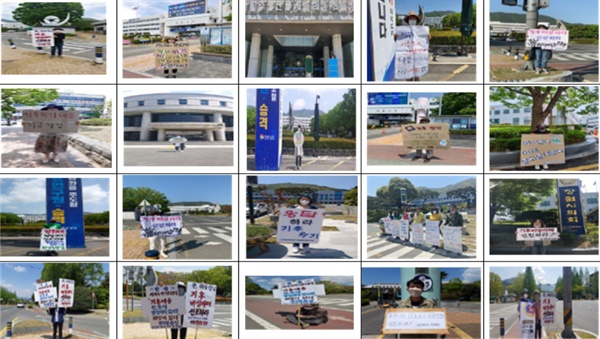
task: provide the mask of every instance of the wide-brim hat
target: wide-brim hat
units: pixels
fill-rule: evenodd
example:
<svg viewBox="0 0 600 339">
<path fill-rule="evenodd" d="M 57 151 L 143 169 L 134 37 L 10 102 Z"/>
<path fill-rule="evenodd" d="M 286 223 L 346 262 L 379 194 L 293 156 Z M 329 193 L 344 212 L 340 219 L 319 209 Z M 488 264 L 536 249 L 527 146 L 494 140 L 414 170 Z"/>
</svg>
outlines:
<svg viewBox="0 0 600 339">
<path fill-rule="evenodd" d="M 415 11 L 410 11 L 404 18 L 404 20 L 407 24 L 408 22 L 410 17 L 415 17 L 419 22 L 420 18 L 419 16 Z"/>
<path fill-rule="evenodd" d="M 547 24 L 541 23 L 537 25 L 538 30 L 540 27 L 545 27 L 543 28 L 547 29 L 549 28 Z"/>
<path fill-rule="evenodd" d="M 64 111 L 64 107 L 59 105 L 53 104 L 51 104 L 46 106 L 41 109 L 43 111 L 49 110 L 54 108 L 55 109 L 62 111 Z"/>
</svg>

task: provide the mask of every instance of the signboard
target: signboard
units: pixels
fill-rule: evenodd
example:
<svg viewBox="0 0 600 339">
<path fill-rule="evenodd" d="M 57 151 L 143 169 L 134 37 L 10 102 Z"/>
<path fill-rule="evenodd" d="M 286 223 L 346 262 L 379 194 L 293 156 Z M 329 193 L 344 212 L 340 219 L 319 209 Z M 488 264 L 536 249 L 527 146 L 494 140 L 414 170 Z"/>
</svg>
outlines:
<svg viewBox="0 0 600 339">
<path fill-rule="evenodd" d="M 417 224 L 413 223 L 412 226 L 412 243 L 419 245 L 424 245 L 424 225 L 422 224 Z"/>
<path fill-rule="evenodd" d="M 256 96 L 257 100 L 256 105 L 256 123 L 255 152 L 255 166 L 256 170 L 279 170 L 281 162 L 282 148 L 282 99 L 281 94 L 279 89 L 257 89 Z"/>
<path fill-rule="evenodd" d="M 447 123 L 434 123 L 432 124 L 411 124 L 403 126 L 402 135 L 403 145 L 410 149 L 431 149 L 450 148 L 450 141 L 449 128 Z"/>
<path fill-rule="evenodd" d="M 51 281 L 47 282 L 41 283 L 36 284 L 37 298 L 38 303 L 40 306 L 40 308 L 52 308 L 56 307 L 55 298 L 56 300 L 56 288 L 53 287 L 53 283 Z"/>
<path fill-rule="evenodd" d="M 140 216 L 140 225 L 142 226 L 140 234 L 141 238 L 158 237 L 165 237 L 169 236 L 173 237 L 182 235 L 182 216 L 171 215 L 173 216 Z"/>
<path fill-rule="evenodd" d="M 429 45 L 429 26 L 401 26 L 396 29 L 398 36 L 396 40 L 395 67 L 395 79 L 404 80 L 424 76 L 428 71 Z"/>
<path fill-rule="evenodd" d="M 212 326 L 215 310 L 217 286 L 202 283 L 188 282 L 185 303 L 184 327 L 195 328 L 211 328 Z"/>
<path fill-rule="evenodd" d="M 273 296 L 277 299 L 281 299 L 281 305 L 303 305 L 318 304 L 318 296 L 322 296 L 325 295 L 325 290 L 324 285 L 316 285 L 314 279 L 305 279 L 303 280 L 282 283 L 278 283 L 278 289 L 273 289 Z"/>
<path fill-rule="evenodd" d="M 410 235 L 409 226 L 409 220 L 398 220 L 398 224 L 399 224 L 398 228 L 399 232 L 398 231 L 398 236 L 403 239 L 409 239 Z"/>
<path fill-rule="evenodd" d="M 67 238 L 67 248 L 85 248 L 84 220 L 83 215 L 83 200 L 81 178 L 46 178 L 46 222 L 49 223 L 51 219 L 55 219 L 66 230 Z"/>
<path fill-rule="evenodd" d="M 210 45 L 232 45 L 232 32 L 231 27 L 211 27 L 210 30 L 209 37 L 208 37 Z"/>
<path fill-rule="evenodd" d="M 524 339 L 534 339 L 535 323 L 535 304 L 532 302 L 520 302 L 520 334 L 519 338 Z"/>
<path fill-rule="evenodd" d="M 328 61 L 328 68 L 329 74 L 328 72 L 329 78 L 338 78 L 339 76 L 339 64 L 338 59 L 332 58 L 331 57 Z"/>
<path fill-rule="evenodd" d="M 557 299 L 554 293 L 546 292 L 541 293 L 541 307 L 540 307 L 542 322 L 545 324 L 554 324 L 555 320 L 555 316 L 556 304 Z"/>
<path fill-rule="evenodd" d="M 178 289 L 176 285 L 161 286 L 146 287 L 146 298 L 141 300 L 142 314 L 148 317 L 152 329 L 160 329 L 164 328 L 168 329 L 181 327 L 181 315 L 184 310 L 184 297 L 179 295 Z"/>
<path fill-rule="evenodd" d="M 462 254 L 462 227 L 456 227 L 448 226 L 443 228 L 443 246 L 444 250 L 460 254 Z"/>
<path fill-rule="evenodd" d="M 367 55 L 367 77 L 368 81 L 391 81 L 394 77 L 394 65 L 395 53 L 394 36 L 396 28 L 396 13 L 394 4 L 395 0 L 368 0 L 367 7 L 367 44 L 368 48 Z"/>
<path fill-rule="evenodd" d="M 431 246 L 440 246 L 439 221 L 431 221 L 427 220 L 425 226 L 426 232 L 425 237 L 425 241 L 426 245 Z"/>
<path fill-rule="evenodd" d="M 204 14 L 206 11 L 206 0 L 202 0 L 198 1 L 192 1 L 168 6 L 168 14 L 169 18 L 176 17 L 195 15 Z"/>
<path fill-rule="evenodd" d="M 545 50 L 563 51 L 567 50 L 569 39 L 569 30 L 549 30 L 535 29 L 531 29 L 527 31 L 526 46 L 527 48 L 538 47 Z"/>
<path fill-rule="evenodd" d="M 391 221 L 393 220 L 390 218 L 385 218 L 383 219 L 384 225 L 384 229 L 386 234 L 392 234 Z"/>
<path fill-rule="evenodd" d="M 63 251 L 67 249 L 67 244 L 66 229 L 41 229 L 40 246 L 40 250 L 45 251 Z"/>
<path fill-rule="evenodd" d="M 59 278 L 59 290 L 58 307 L 72 307 L 74 299 L 74 292 L 75 284 L 74 280 Z"/>
<path fill-rule="evenodd" d="M 531 166 L 547 164 L 561 164 L 565 163 L 565 148 L 564 137 L 563 135 L 545 134 L 521 134 L 521 143 L 520 160 L 521 166 Z"/>
<path fill-rule="evenodd" d="M 80 112 L 78 111 L 55 111 L 27 110 L 22 112 L 22 118 L 23 132 L 44 133 L 56 134 L 61 133 L 78 133 L 78 124 Z"/>
<path fill-rule="evenodd" d="M 586 233 L 585 221 L 585 217 L 581 195 L 580 183 L 578 179 L 557 179 L 558 189 L 558 202 L 561 230 L 562 233 L 570 233 L 578 236 Z"/>
<path fill-rule="evenodd" d="M 409 94 L 407 93 L 398 93 L 390 92 L 388 93 L 368 93 L 368 105 L 404 105 L 408 104 L 408 100 Z"/>
<path fill-rule="evenodd" d="M 532 241 L 553 240 L 560 240 L 560 235 L 557 228 L 535 228 L 517 228 L 517 241 Z"/>
<path fill-rule="evenodd" d="M 382 334 L 434 334 L 443 335 L 448 334 L 446 320 L 446 316 L 445 309 L 439 308 L 433 308 L 429 309 L 421 308 L 388 308 L 385 313 Z"/>
<path fill-rule="evenodd" d="M 159 43 L 155 45 L 155 67 L 157 70 L 186 69 L 189 67 L 189 41 L 180 41 L 172 44 L 168 43 Z"/>
<path fill-rule="evenodd" d="M 54 37 L 53 28 L 34 27 L 31 34 L 34 47 L 49 47 L 54 46 Z"/>
<path fill-rule="evenodd" d="M 300 209 L 288 208 L 286 209 L 281 209 L 277 229 L 277 242 L 282 243 L 286 242 L 297 243 L 318 243 L 322 226 L 324 210 Z"/>
</svg>

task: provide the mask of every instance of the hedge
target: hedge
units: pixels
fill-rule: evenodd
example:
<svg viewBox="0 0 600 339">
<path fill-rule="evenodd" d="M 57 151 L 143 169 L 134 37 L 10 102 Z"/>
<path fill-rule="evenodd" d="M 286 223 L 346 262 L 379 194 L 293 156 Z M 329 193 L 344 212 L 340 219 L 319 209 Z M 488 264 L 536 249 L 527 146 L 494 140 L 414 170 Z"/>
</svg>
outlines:
<svg viewBox="0 0 600 339">
<path fill-rule="evenodd" d="M 314 137 L 310 136 L 305 136 L 304 141 L 303 148 L 306 149 L 356 149 L 356 141 L 351 139 L 335 138 L 321 138 L 319 142 L 314 142 Z M 295 148 L 293 138 L 283 137 L 283 148 Z M 247 148 L 255 148 L 255 135 L 247 135 Z"/>
<path fill-rule="evenodd" d="M 569 41 L 570 43 L 581 44 L 598 44 L 598 39 L 596 38 L 577 38 L 573 39 L 570 39 Z"/>
<path fill-rule="evenodd" d="M 490 151 L 494 152 L 513 151 L 520 150 L 521 146 L 521 134 L 531 134 L 530 126 L 514 126 L 512 127 L 494 127 L 490 128 Z M 577 125 L 557 125 L 550 130 L 554 134 L 562 134 L 564 137 L 565 145 L 569 145 L 579 143 L 585 141 L 587 134 L 583 131 L 581 126 Z M 573 130 L 568 129 L 568 126 L 574 126 Z"/>
<path fill-rule="evenodd" d="M 246 231 L 247 235 L 247 239 L 250 239 L 256 237 L 266 236 L 274 233 L 274 229 L 270 227 L 256 226 L 249 226 Z"/>
<path fill-rule="evenodd" d="M 15 225 L 10 226 L 2 225 L 2 233 L 7 234 L 13 234 L 34 233 L 39 235 L 43 226 Z M 104 226 L 100 225 L 95 225 L 91 226 L 85 226 L 85 233 L 104 233 L 109 234 L 109 226 L 107 225 Z"/>
<path fill-rule="evenodd" d="M 466 129 L 458 130 L 454 129 L 456 130 L 450 130 L 450 134 L 459 135 L 476 135 L 477 133 L 477 131 L 472 129 Z"/>
<path fill-rule="evenodd" d="M 93 119 L 82 120 L 80 121 L 80 125 L 89 126 L 111 126 L 112 124 L 112 119 L 108 118 L 91 118 Z"/>
<path fill-rule="evenodd" d="M 537 219 L 540 219 L 544 221 L 548 227 L 559 227 L 558 213 L 557 209 L 550 209 L 552 210 L 541 211 L 533 210 L 525 211 L 519 214 L 515 217 L 515 221 L 519 222 L 522 221 L 526 221 L 530 222 Z"/>
<path fill-rule="evenodd" d="M 432 36 L 429 43 L 431 47 L 435 47 L 437 45 L 456 45 L 460 46 L 461 44 L 461 37 L 459 36 Z M 465 37 L 464 40 L 464 45 L 476 45 L 476 39 L 473 37 Z"/>
<path fill-rule="evenodd" d="M 206 45 L 208 46 L 203 46 L 202 51 L 206 53 L 224 54 L 228 54 L 231 55 L 232 53 L 232 46 L 230 45 Z"/>
<path fill-rule="evenodd" d="M 361 299 L 361 306 L 368 306 L 370 304 L 370 300 L 368 299 Z"/>
</svg>

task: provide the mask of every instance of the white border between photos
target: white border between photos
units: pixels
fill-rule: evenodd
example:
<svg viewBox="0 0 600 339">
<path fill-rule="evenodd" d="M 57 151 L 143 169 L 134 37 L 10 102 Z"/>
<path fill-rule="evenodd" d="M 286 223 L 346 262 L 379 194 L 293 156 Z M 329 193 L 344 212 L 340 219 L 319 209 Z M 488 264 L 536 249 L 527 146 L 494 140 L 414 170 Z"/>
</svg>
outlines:
<svg viewBox="0 0 600 339">
<path fill-rule="evenodd" d="M 24 1 L 10 0 L 4 2 L 13 2 L 17 3 L 26 2 L 39 2 L 52 3 L 69 2 L 92 3 L 101 3 L 106 5 L 106 12 L 107 30 L 105 47 L 106 57 L 105 65 L 106 69 L 106 74 L 102 75 L 82 74 L 45 74 L 1 75 L 3 83 L 19 84 L 40 83 L 52 84 L 60 80 L 60 84 L 91 84 L 95 85 L 104 84 L 116 84 L 116 79 L 114 71 L 116 67 L 115 33 L 114 28 L 116 24 L 114 20 L 116 16 L 116 2 L 112 1 L 90 0 L 80 0 L 76 1 L 70 0 L 30 0 Z M 2 35 L 0 32 L 0 39 Z"/>
<path fill-rule="evenodd" d="M 112 310 L 117 314 L 116 320 L 118 324 L 118 338 L 124 338 L 123 333 L 123 308 L 124 304 L 123 291 L 123 285 L 124 281 L 123 274 L 123 266 L 139 266 L 166 267 L 175 268 L 179 266 L 196 266 L 200 267 L 215 266 L 232 266 L 232 292 L 231 315 L 232 326 L 231 328 L 232 338 L 238 338 L 238 314 L 236 308 L 239 299 L 237 286 L 239 281 L 238 272 L 238 267 L 236 263 L 216 261 L 210 262 L 167 262 L 163 263 L 159 261 L 139 261 L 137 262 L 120 262 L 118 265 L 118 271 L 114 280 L 111 279 L 111 283 L 118 284 L 119 287 L 111 285 L 111 290 L 116 290 L 118 294 L 116 302 L 111 304 L 118 306 Z M 193 337 L 192 331 L 188 331 L 189 337 Z M 111 327 L 111 333 L 115 333 L 113 327 Z M 145 322 L 149 329 L 151 324 Z"/>
<path fill-rule="evenodd" d="M 490 108 L 491 104 L 490 95 L 492 87 L 519 87 L 517 86 L 508 86 L 498 84 L 500 85 L 486 85 L 484 94 L 485 98 L 485 110 L 484 115 L 485 117 L 483 123 L 486 132 L 484 136 L 484 145 L 485 149 L 484 166 L 486 173 L 503 173 L 503 171 L 495 170 L 491 170 L 491 166 L 490 163 L 491 159 L 490 152 L 490 120 L 492 117 Z M 567 173 L 577 173 L 588 174 L 598 173 L 598 170 L 594 171 L 572 171 L 560 171 Z M 539 171 L 531 170 L 519 170 L 512 173 L 535 173 L 539 174 Z M 598 87 L 598 85 L 584 85 L 590 87 Z M 576 87 L 576 85 L 571 85 L 572 87 Z M 598 100 L 600 101 L 600 97 Z"/>
<path fill-rule="evenodd" d="M 483 338 L 486 337 L 490 332 L 490 299 L 489 295 L 490 285 L 489 281 L 490 269 L 494 267 L 520 267 L 524 269 L 529 266 L 532 267 L 539 266 L 543 268 L 546 267 L 592 267 L 599 269 L 598 264 L 594 264 L 593 262 L 566 262 L 562 263 L 556 262 L 527 262 L 524 261 L 520 262 L 490 262 L 485 264 L 485 279 L 483 279 L 482 290 L 485 299 L 482 298 L 486 312 L 485 317 L 485 325 L 481 327 L 485 330 Z M 562 325 L 562 320 L 557 321 Z M 494 335 L 493 337 L 499 337 L 499 332 L 498 335 Z M 508 328 L 504 334 L 508 333 Z M 571 263 L 575 265 L 568 265 Z M 597 299 L 596 302 L 600 302 Z"/>
<path fill-rule="evenodd" d="M 477 244 L 475 258 L 470 258 L 458 259 L 454 258 L 438 259 L 431 259 L 432 262 L 442 262 L 445 266 L 449 265 L 451 266 L 456 263 L 459 267 L 465 263 L 483 260 L 483 233 L 484 229 L 483 204 L 483 175 L 479 174 L 475 175 L 471 174 L 440 174 L 436 175 L 428 174 L 413 174 L 409 175 L 401 174 L 385 175 L 381 174 L 371 175 L 363 175 L 362 180 L 361 200 L 362 204 L 359 206 L 361 210 L 361 226 L 362 248 L 362 257 L 363 263 L 392 262 L 396 265 L 402 262 L 415 262 L 419 261 L 426 262 L 426 259 L 418 258 L 387 258 L 377 259 L 368 257 L 368 243 L 369 237 L 367 223 L 368 217 L 367 212 L 368 190 L 368 177 L 397 177 L 402 178 L 418 176 L 423 177 L 451 177 L 462 176 L 471 177 L 476 180 L 476 201 L 477 205 L 476 212 L 476 246 Z"/>
<path fill-rule="evenodd" d="M 112 100 L 112 109 L 111 142 L 110 146 L 111 152 L 111 168 L 86 168 L 76 167 L 72 168 L 66 167 L 53 167 L 49 166 L 36 168 L 6 167 L 0 167 L 0 172 L 12 173 L 16 172 L 30 174 L 36 174 L 42 172 L 49 173 L 72 174 L 78 174 L 83 171 L 87 174 L 114 174 L 116 167 L 116 117 L 115 106 L 117 101 L 114 96 L 116 85 L 89 85 L 54 84 L 56 85 L 0 85 L 0 97 L 1 95 L 1 89 L 31 88 L 40 89 L 56 89 L 60 87 L 70 89 L 77 94 L 105 95 L 105 101 Z M 2 147 L 0 145 L 0 158 L 3 153 Z M 41 161 L 41 155 L 35 155 L 40 158 L 34 161 Z M 32 151 L 34 145 L 31 145 Z M 100 91 L 97 89 L 103 89 Z M 19 133 L 23 133 L 21 130 Z"/>
<path fill-rule="evenodd" d="M 362 138 L 361 138 L 363 166 L 363 173 L 425 173 L 436 174 L 443 170 L 445 174 L 482 173 L 483 157 L 483 151 L 482 147 L 484 130 L 483 121 L 484 112 L 482 112 L 484 98 L 483 93 L 483 89 L 481 85 L 457 85 L 451 86 L 438 84 L 438 85 L 401 86 L 377 85 L 364 85 L 362 91 L 362 107 L 360 116 L 361 122 L 365 121 L 361 128 Z M 414 92 L 421 93 L 425 92 L 436 93 L 464 93 L 462 92 L 476 93 L 477 100 L 476 127 L 476 165 L 470 165 L 374 165 L 372 166 L 368 165 L 368 142 L 366 130 L 368 128 L 366 123 L 368 103 L 367 96 L 371 92 L 408 92 L 409 94 Z"/>
<path fill-rule="evenodd" d="M 232 31 L 232 48 L 231 71 L 231 77 L 219 78 L 183 78 L 179 77 L 175 79 L 155 78 L 123 78 L 123 24 L 122 11 L 120 11 L 115 25 L 118 31 L 118 37 L 115 46 L 118 51 L 115 57 L 118 61 L 119 68 L 117 69 L 119 85 L 135 84 L 154 85 L 162 84 L 166 85 L 179 84 L 197 84 L 201 83 L 220 84 L 232 84 L 237 86 L 237 80 L 239 60 L 239 48 L 237 43 L 238 39 L 238 22 L 237 18 L 238 12 L 237 7 L 240 2 L 236 1 L 232 1 L 232 19 L 231 23 Z M 124 6 L 123 1 L 119 0 L 117 5 Z M 167 12 L 167 5 L 165 5 L 165 15 Z M 155 0 L 149 0 L 146 2 L 157 1 Z M 181 3 L 187 2 L 182 0 Z M 183 69 L 181 72 L 185 72 Z"/>
<path fill-rule="evenodd" d="M 119 232 L 119 245 L 118 260 L 127 264 L 138 261 L 143 260 L 142 258 L 132 259 L 123 259 L 124 250 L 123 235 L 123 188 L 123 176 L 158 176 L 162 175 L 169 176 L 196 176 L 200 177 L 213 176 L 225 176 L 230 177 L 232 181 L 231 188 L 232 221 L 231 225 L 232 231 L 231 236 L 232 240 L 231 245 L 231 253 L 232 257 L 229 259 L 216 259 L 219 261 L 231 261 L 230 264 L 236 264 L 238 257 L 239 232 L 237 232 L 237 222 L 236 218 L 239 214 L 237 201 L 238 183 L 238 174 L 232 174 L 173 174 L 147 173 L 141 174 L 118 174 L 118 181 L 120 189 L 116 194 L 120 203 L 117 209 L 119 213 L 119 218 L 117 222 Z M 186 263 L 195 262 L 200 263 L 214 261 L 213 259 L 191 258 L 193 259 L 163 259 L 153 262 L 169 264 L 174 263 Z M 198 187 L 197 190 L 202 190 L 202 187 Z M 196 189 L 187 187 L 186 189 Z"/>
<path fill-rule="evenodd" d="M 171 166 L 125 166 L 125 156 L 124 133 L 123 127 L 124 121 L 124 92 L 127 90 L 133 90 L 137 92 L 141 89 L 147 89 L 148 94 L 161 93 L 162 86 L 153 85 L 141 87 L 138 85 L 119 85 L 118 92 L 118 105 L 114 105 L 113 110 L 113 116 L 118 116 L 119 130 L 119 135 L 117 135 L 119 146 L 118 172 L 121 174 L 136 173 L 156 174 L 157 173 L 223 173 L 236 174 L 238 166 L 239 150 L 237 146 L 239 139 L 239 133 L 235 130 L 242 121 L 239 113 L 235 114 L 239 106 L 237 85 L 224 84 L 214 85 L 194 85 L 176 84 L 168 86 L 171 91 L 175 86 L 185 92 L 190 92 L 191 89 L 199 94 L 203 94 L 202 90 L 205 88 L 213 90 L 219 88 L 230 90 L 232 93 L 232 106 L 234 121 L 234 137 L 232 146 L 233 150 L 233 166 L 179 166 L 175 165 Z"/>
<path fill-rule="evenodd" d="M 397 86 L 412 86 L 418 84 L 439 84 L 452 85 L 477 84 L 481 85 L 484 81 L 484 73 L 481 72 L 484 59 L 484 47 L 487 51 L 487 46 L 484 46 L 484 34 L 480 34 L 484 26 L 484 12 L 483 14 L 484 6 L 489 6 L 483 2 L 477 4 L 476 20 L 476 29 L 473 30 L 476 32 L 476 62 L 474 66 L 476 69 L 476 80 L 472 81 L 451 82 L 433 81 L 421 81 L 416 83 L 403 81 L 393 82 L 371 81 L 367 81 L 367 55 L 369 48 L 367 45 L 367 36 L 368 32 L 367 19 L 367 11 L 368 1 L 362 1 L 362 16 L 361 20 L 362 30 L 362 41 L 365 45 L 361 52 L 361 56 L 363 61 L 362 68 L 362 81 L 364 85 L 368 85 L 387 84 Z M 410 9 L 417 12 L 417 7 Z M 401 2 L 401 0 L 396 0 L 396 2 Z M 486 33 L 489 30 L 485 29 Z"/>
<path fill-rule="evenodd" d="M 510 261 L 517 262 L 524 259 L 528 261 L 547 262 L 572 262 L 576 260 L 579 263 L 583 264 L 594 261 L 598 262 L 600 258 L 600 254 L 592 255 L 581 255 L 579 254 L 567 255 L 494 255 L 490 254 L 491 247 L 490 244 L 490 233 L 489 217 L 485 222 L 485 234 L 484 245 L 486 249 L 485 258 L 486 264 L 493 264 L 497 261 Z M 553 173 L 548 175 L 545 174 L 534 177 L 530 174 L 488 174 L 485 178 L 485 200 L 487 203 L 484 212 L 486 216 L 489 216 L 490 210 L 489 202 L 490 200 L 490 180 L 495 179 L 548 179 L 581 178 L 585 176 L 581 174 L 557 174 Z M 597 175 L 590 174 L 586 177 L 594 176 L 597 179 Z"/>
<path fill-rule="evenodd" d="M 30 262 L 34 258 L 40 258 L 35 261 L 41 263 L 46 262 L 61 262 L 65 261 L 74 262 L 87 262 L 98 261 L 115 263 L 116 259 L 116 243 L 115 236 L 117 233 L 117 222 L 116 224 L 117 212 L 114 208 L 116 202 L 114 193 L 116 190 L 116 181 L 113 175 L 91 174 L 64 175 L 62 174 L 38 174 L 34 176 L 17 174 L 0 174 L 0 179 L 28 179 L 51 178 L 66 178 L 73 177 L 85 179 L 108 179 L 109 181 L 109 223 L 109 237 L 108 241 L 109 247 L 109 256 L 67 256 L 61 255 L 57 256 L 45 257 L 17 256 L 4 256 L 0 257 L 1 261 L 12 262 Z"/>
<path fill-rule="evenodd" d="M 362 44 L 363 40 L 360 32 L 361 26 L 360 22 L 362 18 L 360 16 L 361 8 L 359 0 L 354 0 L 354 15 L 353 32 L 354 40 L 353 53 L 354 65 L 353 72 L 354 76 L 350 78 L 259 78 L 248 78 L 246 75 L 246 48 L 245 44 L 246 26 L 246 7 L 244 3 L 239 6 L 239 50 L 240 52 L 239 65 L 240 63 L 239 72 L 240 85 L 249 84 L 264 84 L 270 86 L 275 83 L 280 84 L 308 84 L 319 83 L 343 85 L 360 84 L 360 64 L 357 57 L 362 49 Z M 314 24 L 311 20 L 307 25 Z M 326 21 L 321 25 L 327 25 Z M 320 25 L 321 23 L 315 23 Z"/>
<path fill-rule="evenodd" d="M 238 209 L 238 220 L 239 254 L 240 263 L 243 262 L 279 261 L 284 262 L 318 262 L 322 261 L 326 262 L 330 262 L 334 261 L 339 262 L 348 262 L 352 261 L 357 262 L 361 260 L 360 245 L 361 230 L 362 226 L 361 221 L 361 209 L 362 201 L 360 200 L 362 189 L 360 179 L 360 175 L 352 174 L 346 174 L 334 175 L 337 177 L 343 176 L 356 178 L 356 182 L 358 187 L 359 206 L 357 208 L 358 215 L 357 220 L 358 226 L 356 247 L 357 251 L 357 258 L 343 259 L 327 258 L 323 259 L 311 258 L 294 258 L 290 259 L 282 258 L 247 258 L 246 233 L 246 220 L 245 209 L 239 206 L 246 206 L 246 184 L 248 175 L 241 174 L 239 180 L 240 185 L 239 186 Z M 278 175 L 263 174 L 258 176 L 259 184 L 261 177 L 278 177 L 283 178 L 286 176 Z M 312 175 L 301 175 L 305 178 L 314 177 L 326 177 L 332 175 Z"/>
<path fill-rule="evenodd" d="M 267 85 L 263 86 L 249 85 L 241 85 L 239 89 L 240 134 L 239 151 L 239 155 L 240 173 L 265 174 L 286 174 L 290 175 L 295 174 L 358 174 L 360 171 L 361 158 L 360 151 L 361 131 L 359 118 L 361 109 L 360 101 L 362 100 L 360 93 L 361 91 L 360 86 L 354 85 L 285 85 Z M 255 170 L 251 171 L 247 169 L 247 155 L 248 149 L 246 140 L 248 132 L 247 123 L 248 90 L 255 90 L 261 88 L 265 88 L 290 89 L 308 91 L 312 91 L 320 89 L 329 89 L 333 88 L 346 89 L 355 89 L 357 105 L 356 112 L 356 152 L 356 157 L 355 170 L 351 171 L 304 171 L 300 172 L 292 170 L 288 170 L 282 169 L 278 171 L 259 171 Z M 284 111 L 286 111 L 286 107 L 284 102 Z"/>
<path fill-rule="evenodd" d="M 287 338 L 291 339 L 296 338 L 306 339 L 307 333 L 301 330 L 245 330 L 246 325 L 245 278 L 249 276 L 298 276 L 302 275 L 319 276 L 353 276 L 354 280 L 354 326 L 353 330 L 319 330 L 307 332 L 314 338 L 358 338 L 361 332 L 360 285 L 361 268 L 359 262 L 351 263 L 310 263 L 306 262 L 300 263 L 281 263 L 265 262 L 263 263 L 251 262 L 240 263 L 239 306 L 239 338 L 252 338 L 258 335 L 262 338 L 266 339 L 271 338 L 276 339 Z"/>
</svg>

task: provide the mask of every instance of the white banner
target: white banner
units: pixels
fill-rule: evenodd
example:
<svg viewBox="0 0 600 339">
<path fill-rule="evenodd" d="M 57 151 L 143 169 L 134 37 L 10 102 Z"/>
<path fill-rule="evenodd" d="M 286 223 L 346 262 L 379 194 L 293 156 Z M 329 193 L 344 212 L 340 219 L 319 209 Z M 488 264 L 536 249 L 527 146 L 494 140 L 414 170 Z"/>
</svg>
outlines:
<svg viewBox="0 0 600 339">
<path fill-rule="evenodd" d="M 556 303 L 557 299 L 554 293 L 543 292 L 541 296 L 541 304 L 540 308 L 542 320 L 544 324 L 555 324 L 555 317 Z"/>
<path fill-rule="evenodd" d="M 430 220 L 426 221 L 425 229 L 426 227 L 425 241 L 426 245 L 431 246 L 440 246 L 440 242 L 439 221 L 428 221 Z"/>
<path fill-rule="evenodd" d="M 529 241 L 552 240 L 560 240 L 560 235 L 557 228 L 517 228 L 517 241 Z"/>
<path fill-rule="evenodd" d="M 530 29 L 527 33 L 526 43 L 526 47 L 530 48 L 533 47 L 538 47 L 547 50 L 563 51 L 567 50 L 569 39 L 569 30 L 550 30 Z"/>
<path fill-rule="evenodd" d="M 41 229 L 40 250 L 45 251 L 63 251 L 67 249 L 66 233 L 66 229 Z"/>
<path fill-rule="evenodd" d="M 56 289 L 51 281 L 47 282 L 41 283 L 36 284 L 36 288 L 38 301 L 40 308 L 51 308 L 56 307 L 56 301 L 55 303 L 56 295 Z"/>
<path fill-rule="evenodd" d="M 519 339 L 534 339 L 535 323 L 535 307 L 534 303 L 530 302 L 520 302 L 520 334 Z"/>
<path fill-rule="evenodd" d="M 396 41 L 395 70 L 395 79 L 404 80 L 423 76 L 428 72 L 429 26 L 399 26 L 396 30 L 398 37 Z"/>
<path fill-rule="evenodd" d="M 412 226 L 412 237 L 411 242 L 418 245 L 424 245 L 424 224 L 417 224 L 413 223 Z"/>
<path fill-rule="evenodd" d="M 59 290 L 58 307 L 72 307 L 74 299 L 74 292 L 75 284 L 74 280 L 59 278 Z"/>
<path fill-rule="evenodd" d="M 324 285 L 316 285 L 314 279 L 303 279 L 305 280 L 294 281 L 278 284 L 278 289 L 273 289 L 273 297 L 281 300 L 281 305 L 306 305 L 318 303 L 318 296 L 326 295 Z"/>
<path fill-rule="evenodd" d="M 33 44 L 34 47 L 49 47 L 54 46 L 54 37 L 53 28 L 34 27 L 31 32 Z"/>
<path fill-rule="evenodd" d="M 442 231 L 443 235 L 443 246 L 444 250 L 460 254 L 462 254 L 462 227 L 457 227 L 445 226 Z"/>
<path fill-rule="evenodd" d="M 181 328 L 181 315 L 184 310 L 184 297 L 179 295 L 178 289 L 176 285 L 168 285 L 166 286 L 158 286 L 146 287 L 146 298 L 142 299 L 141 304 L 143 315 L 149 317 L 150 325 L 152 329 L 160 329 Z"/>
<path fill-rule="evenodd" d="M 212 328 L 215 309 L 217 286 L 208 284 L 193 282 L 188 282 L 186 296 L 185 304 L 184 327 L 195 328 Z"/>
<path fill-rule="evenodd" d="M 277 231 L 277 243 L 318 243 L 323 222 L 323 218 L 324 210 L 302 209 L 292 208 L 280 209 Z"/>
<path fill-rule="evenodd" d="M 140 216 L 141 232 L 141 238 L 155 237 L 180 236 L 182 233 L 182 229 L 183 225 L 181 216 Z"/>
<path fill-rule="evenodd" d="M 409 239 L 410 235 L 409 227 L 409 220 L 399 220 L 399 228 L 398 226 L 399 232 L 399 237 L 405 239 Z"/>
<path fill-rule="evenodd" d="M 385 218 L 383 219 L 384 225 L 384 229 L 386 234 L 392 234 L 391 221 L 393 221 L 389 218 Z"/>
</svg>

